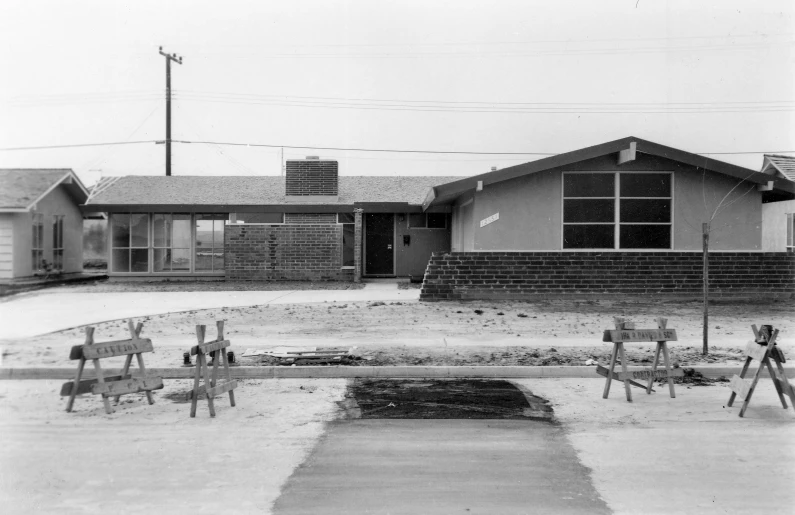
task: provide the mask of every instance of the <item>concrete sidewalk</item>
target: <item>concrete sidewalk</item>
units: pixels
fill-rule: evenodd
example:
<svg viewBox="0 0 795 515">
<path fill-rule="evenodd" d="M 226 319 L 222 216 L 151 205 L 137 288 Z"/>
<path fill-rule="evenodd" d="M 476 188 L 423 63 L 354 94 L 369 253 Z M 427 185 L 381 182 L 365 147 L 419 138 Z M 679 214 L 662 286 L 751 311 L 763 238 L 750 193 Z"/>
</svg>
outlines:
<svg viewBox="0 0 795 515">
<path fill-rule="evenodd" d="M 54 292 L 28 293 L 14 296 L 0 303 L 0 322 L 3 326 L 3 339 L 27 338 L 84 325 L 125 318 L 213 308 L 279 304 L 337 302 L 414 301 L 419 299 L 419 289 L 403 290 L 383 287 L 367 288 L 358 290 L 223 291 L 213 292 L 152 292 L 82 293 Z"/>
</svg>

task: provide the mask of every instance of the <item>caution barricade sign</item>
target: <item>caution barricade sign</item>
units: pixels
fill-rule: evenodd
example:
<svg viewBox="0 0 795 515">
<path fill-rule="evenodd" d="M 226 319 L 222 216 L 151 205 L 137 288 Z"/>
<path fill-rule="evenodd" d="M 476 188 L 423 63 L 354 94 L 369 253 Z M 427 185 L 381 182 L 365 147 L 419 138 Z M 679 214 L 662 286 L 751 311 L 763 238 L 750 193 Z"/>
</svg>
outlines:
<svg viewBox="0 0 795 515">
<path fill-rule="evenodd" d="M 231 406 L 235 407 L 234 389 L 237 385 L 237 381 L 231 379 L 231 376 L 227 354 L 223 350 L 231 345 L 230 340 L 224 340 L 223 331 L 224 321 L 216 321 L 217 331 L 217 340 L 205 343 L 205 325 L 197 325 L 196 330 L 198 345 L 191 348 L 190 355 L 197 355 L 193 390 L 191 394 L 191 407 L 190 416 L 195 418 L 199 396 L 205 396 L 208 402 L 210 416 L 215 418 L 214 397 L 228 391 Z M 223 362 L 225 374 L 225 381 L 217 382 L 219 360 Z M 212 378 L 210 374 L 206 356 L 212 353 L 213 361 Z M 204 380 L 204 385 L 200 385 L 200 379 L 203 374 Z"/>
<path fill-rule="evenodd" d="M 604 330 L 603 341 L 608 342 L 613 342 L 613 346 L 609 368 L 597 367 L 597 373 L 607 378 L 602 398 L 608 398 L 611 382 L 614 379 L 624 382 L 627 401 L 632 402 L 631 385 L 646 389 L 647 394 L 651 394 L 654 379 L 667 379 L 671 398 L 675 397 L 673 377 L 683 376 L 683 370 L 671 368 L 668 350 L 667 341 L 677 341 L 676 330 L 667 328 L 667 318 L 657 318 L 658 329 L 635 329 L 635 324 L 620 317 L 614 317 L 615 330 Z M 624 347 L 624 342 L 654 342 L 655 340 L 657 344 L 651 370 L 647 370 L 628 372 L 627 363 Z M 661 352 L 664 357 L 665 370 L 657 370 Z M 614 369 L 619 354 L 621 359 L 621 372 L 616 373 Z M 645 387 L 634 380 L 636 379 L 649 381 Z"/>
<path fill-rule="evenodd" d="M 787 378 L 782 364 L 785 362 L 784 354 L 776 344 L 776 339 L 779 332 L 770 325 L 765 325 L 759 330 L 755 324 L 751 326 L 755 340 L 748 342 L 745 350 L 746 360 L 740 375 L 733 376 L 730 382 L 731 394 L 727 405 L 731 407 L 738 396 L 744 401 L 738 416 L 743 417 L 756 387 L 762 370 L 766 367 L 773 382 L 782 405 L 785 410 L 788 406 L 784 396 L 788 395 L 795 409 L 795 392 Z M 750 383 L 744 378 L 753 360 L 759 361 L 759 365 Z M 777 374 L 771 363 L 771 358 L 776 364 Z"/>
<path fill-rule="evenodd" d="M 76 396 L 80 394 L 91 393 L 102 396 L 104 407 L 107 414 L 114 413 L 108 398 L 113 396 L 117 403 L 121 395 L 134 393 L 145 392 L 150 405 L 154 403 L 151 391 L 164 388 L 162 377 L 147 377 L 142 353 L 154 351 L 152 340 L 139 338 L 144 324 L 138 323 L 136 327 L 132 320 L 128 320 L 128 326 L 131 338 L 127 340 L 100 342 L 94 342 L 95 327 L 85 327 L 86 339 L 84 344 L 72 347 L 70 354 L 70 359 L 79 361 L 77 372 L 75 379 L 62 385 L 61 396 L 69 396 L 66 411 L 71 412 Z M 120 375 L 105 377 L 100 364 L 101 359 L 126 355 L 125 363 Z M 96 379 L 81 380 L 85 365 L 88 360 L 92 361 L 97 375 Z M 129 372 L 133 356 L 136 357 L 141 377 L 133 377 Z"/>
</svg>

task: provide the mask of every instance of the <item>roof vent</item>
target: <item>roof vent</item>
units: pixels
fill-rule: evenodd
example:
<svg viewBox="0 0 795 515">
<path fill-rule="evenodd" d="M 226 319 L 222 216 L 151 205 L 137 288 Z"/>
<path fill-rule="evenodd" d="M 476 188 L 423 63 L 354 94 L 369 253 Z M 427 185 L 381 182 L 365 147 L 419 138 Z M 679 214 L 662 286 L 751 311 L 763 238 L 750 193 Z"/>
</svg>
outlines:
<svg viewBox="0 0 795 515">
<path fill-rule="evenodd" d="M 496 166 L 492 166 L 491 169 L 492 173 L 493 172 L 497 171 L 498 168 Z"/>
<path fill-rule="evenodd" d="M 306 159 L 309 160 L 318 160 L 321 158 L 318 156 L 306 156 Z"/>
</svg>

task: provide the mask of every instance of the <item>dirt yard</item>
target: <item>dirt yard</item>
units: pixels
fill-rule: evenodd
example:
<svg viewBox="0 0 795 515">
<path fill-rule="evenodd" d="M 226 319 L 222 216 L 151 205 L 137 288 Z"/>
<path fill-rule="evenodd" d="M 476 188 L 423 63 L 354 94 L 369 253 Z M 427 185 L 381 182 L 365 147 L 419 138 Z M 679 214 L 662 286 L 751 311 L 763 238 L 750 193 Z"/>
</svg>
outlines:
<svg viewBox="0 0 795 515">
<path fill-rule="evenodd" d="M 640 327 L 655 327 L 655 316 L 668 317 L 668 327 L 677 330 L 679 341 L 671 344 L 672 360 L 682 366 L 710 363 L 739 364 L 743 358 L 742 350 L 752 335 L 750 324 L 771 324 L 781 330 L 780 345 L 788 357 L 795 355 L 795 306 L 792 301 L 764 303 L 722 303 L 711 307 L 709 356 L 701 356 L 701 303 L 677 301 L 655 302 L 627 300 L 623 301 L 463 302 L 426 303 L 420 302 L 321 303 L 213 309 L 142 317 L 144 328 L 142 335 L 153 340 L 155 352 L 146 356 L 147 366 L 172 367 L 182 364 L 182 355 L 195 341 L 195 324 L 208 324 L 208 339 L 215 337 L 214 321 L 225 320 L 225 335 L 233 344 L 232 350 L 240 358 L 246 349 L 268 349 L 278 346 L 332 348 L 356 347 L 351 365 L 493 365 L 586 365 L 588 360 L 607 363 L 612 345 L 602 342 L 602 330 L 612 328 L 612 316 L 626 316 Z M 83 343 L 82 327 L 33 338 L 4 342 L 2 365 L 6 367 L 29 366 L 74 366 L 68 359 L 70 346 Z M 95 337 L 98 342 L 128 338 L 126 319 L 97 324 Z M 653 357 L 654 344 L 627 344 L 628 358 L 635 364 L 649 364 Z M 243 365 L 278 364 L 273 358 L 241 359 Z"/>
</svg>

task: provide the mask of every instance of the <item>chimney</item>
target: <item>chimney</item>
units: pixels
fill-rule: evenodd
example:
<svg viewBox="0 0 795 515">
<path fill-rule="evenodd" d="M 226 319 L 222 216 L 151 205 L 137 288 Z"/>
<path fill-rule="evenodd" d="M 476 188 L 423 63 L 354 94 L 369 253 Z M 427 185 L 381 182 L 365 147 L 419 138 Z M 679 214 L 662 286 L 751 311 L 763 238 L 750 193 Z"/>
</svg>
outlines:
<svg viewBox="0 0 795 515">
<path fill-rule="evenodd" d="M 309 156 L 304 160 L 286 160 L 285 192 L 287 196 L 315 197 L 320 196 L 326 197 L 338 195 L 338 162 L 333 160 L 320 160 L 318 156 Z"/>
</svg>

